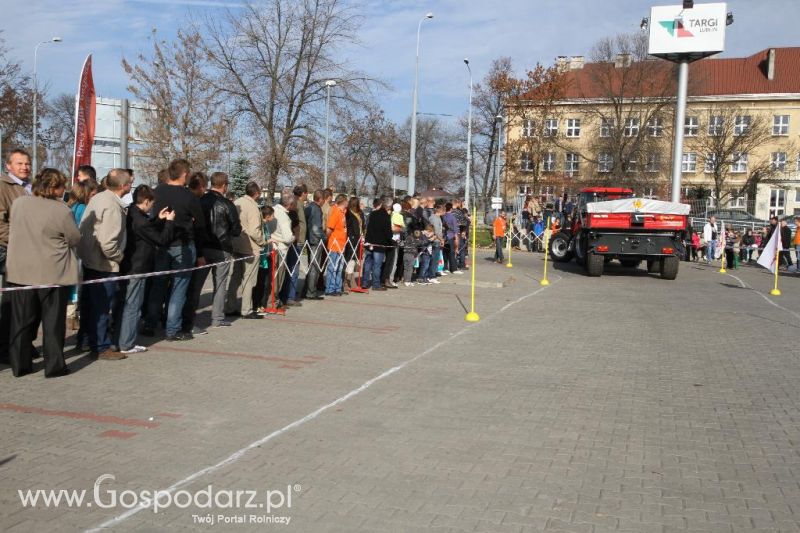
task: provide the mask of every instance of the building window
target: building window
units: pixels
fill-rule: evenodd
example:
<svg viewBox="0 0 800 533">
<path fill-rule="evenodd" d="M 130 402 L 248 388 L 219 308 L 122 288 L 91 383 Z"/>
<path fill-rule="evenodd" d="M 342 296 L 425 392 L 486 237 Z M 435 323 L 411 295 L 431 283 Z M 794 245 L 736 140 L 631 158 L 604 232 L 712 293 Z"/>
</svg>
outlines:
<svg viewBox="0 0 800 533">
<path fill-rule="evenodd" d="M 530 194 L 531 194 L 532 188 L 531 186 L 527 185 L 518 185 L 518 195 L 521 196 L 526 196 Z"/>
<path fill-rule="evenodd" d="M 533 137 L 535 134 L 535 121 L 528 119 L 523 120 L 522 132 L 522 137 Z"/>
<path fill-rule="evenodd" d="M 611 136 L 613 131 L 615 127 L 615 123 L 614 119 L 603 118 L 601 121 L 600 133 L 600 137 L 607 138 Z"/>
<path fill-rule="evenodd" d="M 651 117 L 647 124 L 648 130 L 648 134 L 652 137 L 660 137 L 663 133 L 663 120 L 659 117 Z"/>
<path fill-rule="evenodd" d="M 557 136 L 558 132 L 558 119 L 546 119 L 545 122 L 544 134 L 549 137 L 553 137 Z"/>
<path fill-rule="evenodd" d="M 624 135 L 627 137 L 634 137 L 638 136 L 639 132 L 639 128 L 640 120 L 639 118 L 630 118 L 626 120 L 624 131 Z"/>
<path fill-rule="evenodd" d="M 656 199 L 655 190 L 653 187 L 644 187 L 643 191 L 641 196 L 644 198 L 651 199 Z"/>
<path fill-rule="evenodd" d="M 544 196 L 548 198 L 554 194 L 554 188 L 551 186 L 542 186 L 544 187 L 540 187 L 540 196 Z"/>
<path fill-rule="evenodd" d="M 789 127 L 790 115 L 774 115 L 773 120 L 773 125 L 772 134 L 775 136 L 785 136 L 789 134 Z"/>
<path fill-rule="evenodd" d="M 716 171 L 717 163 L 717 153 L 708 153 L 705 157 L 704 168 L 704 172 L 709 173 L 713 173 Z"/>
<path fill-rule="evenodd" d="M 568 174 L 573 175 L 579 173 L 579 155 L 576 153 L 567 153 L 565 159 L 565 170 Z"/>
<path fill-rule="evenodd" d="M 534 171 L 534 161 L 529 152 L 522 152 L 520 160 L 520 171 Z"/>
<path fill-rule="evenodd" d="M 772 169 L 776 171 L 785 171 L 787 164 L 787 152 L 772 152 Z"/>
<path fill-rule="evenodd" d="M 740 115 L 735 117 L 734 132 L 734 136 L 740 136 L 748 133 L 750 128 L 751 120 L 751 116 L 747 115 Z"/>
<path fill-rule="evenodd" d="M 747 198 L 746 194 L 740 194 L 735 190 L 730 190 L 728 197 L 728 208 L 742 209 L 746 208 Z"/>
<path fill-rule="evenodd" d="M 688 153 L 682 153 L 682 172 L 696 172 L 697 153 L 690 152 Z"/>
<path fill-rule="evenodd" d="M 735 152 L 732 154 L 731 171 L 733 173 L 746 173 L 748 165 L 748 153 Z"/>
<path fill-rule="evenodd" d="M 567 119 L 567 126 L 566 135 L 567 137 L 576 138 L 580 136 L 581 119 Z"/>
<path fill-rule="evenodd" d="M 800 188 L 796 188 L 795 191 L 795 201 L 796 203 L 800 203 Z"/>
<path fill-rule="evenodd" d="M 637 171 L 638 163 L 636 156 L 632 155 L 631 155 L 629 160 L 627 162 L 624 169 L 625 172 L 635 172 Z"/>
<path fill-rule="evenodd" d="M 612 171 L 613 165 L 613 158 L 612 154 L 607 153 L 603 153 L 598 156 L 598 173 L 608 173 Z"/>
<path fill-rule="evenodd" d="M 711 116 L 709 121 L 708 130 L 708 136 L 719 136 L 723 135 L 724 131 L 724 117 L 720 116 Z"/>
<path fill-rule="evenodd" d="M 543 163 L 543 171 L 547 172 L 551 172 L 556 170 L 556 156 L 555 152 L 548 152 L 544 154 Z"/>
<path fill-rule="evenodd" d="M 649 154 L 648 157 L 645 170 L 648 172 L 660 172 L 660 154 Z"/>
<path fill-rule="evenodd" d="M 699 132 L 699 119 L 695 116 L 685 118 L 684 135 L 687 136 L 697 136 Z"/>
<path fill-rule="evenodd" d="M 770 194 L 770 216 L 779 216 L 783 215 L 785 211 L 786 195 L 786 191 L 783 189 L 771 189 Z"/>
</svg>

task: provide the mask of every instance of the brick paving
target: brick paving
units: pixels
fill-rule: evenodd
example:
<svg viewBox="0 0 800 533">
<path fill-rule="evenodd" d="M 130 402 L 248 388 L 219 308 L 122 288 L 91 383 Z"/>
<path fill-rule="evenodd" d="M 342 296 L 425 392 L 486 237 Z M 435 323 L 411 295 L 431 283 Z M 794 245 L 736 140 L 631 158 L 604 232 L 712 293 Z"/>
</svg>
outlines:
<svg viewBox="0 0 800 533">
<path fill-rule="evenodd" d="M 797 338 L 800 331 L 800 277 L 783 276 L 781 298 L 762 297 L 772 284 L 769 274 L 748 266 L 722 275 L 714 268 L 684 263 L 675 283 L 612 265 L 601 279 L 584 277 L 575 265 L 557 265 L 551 272 L 551 287 L 540 289 L 541 255 L 514 254 L 512 270 L 480 260 L 477 273 L 483 286 L 477 295 L 481 322 L 472 326 L 462 320 L 470 295 L 465 278 L 447 277 L 442 284 L 306 304 L 283 317 L 237 322 L 234 327 L 178 345 L 156 342 L 149 351 L 120 362 L 87 363 L 79 356 L 71 357 L 72 376 L 45 381 L 40 372 L 17 380 L 0 366 L 0 528 L 9 531 L 77 531 L 104 525 L 119 531 L 507 531 L 635 532 L 800 531 L 800 400 Z M 111 491 L 175 490 L 258 491 L 257 504 L 292 493 L 292 505 L 272 509 L 271 515 L 291 517 L 290 524 L 199 524 L 200 516 L 265 516 L 265 508 L 172 508 L 126 515 L 126 508 L 23 508 L 16 491 L 40 488 L 91 489 L 103 473 L 116 476 L 102 483 L 101 500 Z"/>
</svg>

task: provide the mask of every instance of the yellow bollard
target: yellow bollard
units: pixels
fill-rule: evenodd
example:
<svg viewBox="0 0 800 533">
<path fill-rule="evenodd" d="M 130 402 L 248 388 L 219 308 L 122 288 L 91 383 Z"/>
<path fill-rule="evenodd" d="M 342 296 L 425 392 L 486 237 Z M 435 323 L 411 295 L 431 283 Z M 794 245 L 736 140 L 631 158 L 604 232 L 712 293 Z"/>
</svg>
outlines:
<svg viewBox="0 0 800 533">
<path fill-rule="evenodd" d="M 506 266 L 507 268 L 511 268 L 513 266 L 511 260 L 512 247 L 513 237 L 513 220 L 509 226 L 507 240 L 508 238 L 508 260 Z"/>
<path fill-rule="evenodd" d="M 476 259 L 476 228 L 477 220 L 475 207 L 473 207 L 472 220 L 470 227 L 472 231 L 472 243 L 471 288 L 471 311 L 465 316 L 465 320 L 469 322 L 478 322 L 480 319 L 479 315 L 475 312 L 475 281 Z"/>
<path fill-rule="evenodd" d="M 780 296 L 781 292 L 778 288 L 778 283 L 780 260 L 780 248 L 779 246 L 776 252 L 775 271 L 775 277 L 774 286 L 770 293 L 771 295 L 776 296 Z M 800 257 L 798 262 L 800 264 Z"/>
<path fill-rule="evenodd" d="M 549 242 L 551 230 L 550 227 L 550 217 L 548 217 L 547 222 L 545 233 L 545 239 L 544 248 L 545 258 L 543 278 L 540 282 L 540 285 L 545 286 L 551 284 L 547 278 L 547 268 L 549 252 Z"/>
<path fill-rule="evenodd" d="M 722 254 L 721 263 L 721 267 L 719 271 L 721 273 L 726 273 L 725 265 L 726 263 L 726 255 L 725 250 L 723 247 Z"/>
</svg>

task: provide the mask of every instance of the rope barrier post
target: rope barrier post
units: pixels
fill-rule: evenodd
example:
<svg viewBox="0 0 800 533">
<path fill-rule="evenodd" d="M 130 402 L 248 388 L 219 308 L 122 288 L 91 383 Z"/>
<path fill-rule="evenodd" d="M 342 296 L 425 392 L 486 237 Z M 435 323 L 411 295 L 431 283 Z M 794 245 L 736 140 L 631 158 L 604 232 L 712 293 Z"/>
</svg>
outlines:
<svg viewBox="0 0 800 533">
<path fill-rule="evenodd" d="M 364 259 L 363 261 L 364 253 L 364 240 L 362 236 L 359 240 L 359 271 L 358 282 L 356 287 L 351 289 L 351 292 L 362 293 L 368 293 L 369 289 L 363 287 L 363 277 Z"/>
<path fill-rule="evenodd" d="M 719 271 L 719 273 L 723 273 L 722 274 L 726 273 L 726 268 L 725 270 L 726 262 L 726 253 L 724 248 L 723 246 L 721 262 L 721 267 Z"/>
<path fill-rule="evenodd" d="M 471 311 L 465 316 L 465 320 L 469 322 L 478 322 L 480 319 L 479 315 L 475 312 L 475 281 L 476 259 L 476 234 L 477 232 L 473 226 L 472 231 L 472 241 L 471 274 Z M 476 207 L 473 206 L 472 220 L 477 222 L 476 211 Z"/>
<path fill-rule="evenodd" d="M 548 217 L 544 237 L 545 237 L 544 246 L 544 252 L 545 256 L 544 261 L 544 268 L 543 277 L 541 281 L 540 280 L 540 285 L 544 286 L 551 285 L 547 277 L 547 268 L 549 252 L 549 242 L 551 230 L 550 227 L 550 217 Z"/>
<path fill-rule="evenodd" d="M 285 308 L 277 308 L 276 303 L 276 279 L 277 275 L 276 260 L 276 251 L 274 246 L 270 253 L 271 257 L 271 275 L 272 279 L 271 288 L 271 297 L 272 303 L 271 307 L 266 308 L 266 312 L 270 314 L 276 314 L 285 315 Z"/>
<path fill-rule="evenodd" d="M 508 227 L 508 237 L 507 235 L 508 243 L 508 260 L 506 266 L 507 268 L 511 268 L 513 266 L 511 260 L 512 249 L 513 235 L 513 220 Z"/>
<path fill-rule="evenodd" d="M 779 242 L 779 246 L 777 248 L 776 253 L 774 281 L 774 288 L 770 291 L 770 295 L 776 296 L 780 296 L 781 292 L 778 288 L 778 283 L 780 260 L 780 255 L 781 247 Z"/>
</svg>

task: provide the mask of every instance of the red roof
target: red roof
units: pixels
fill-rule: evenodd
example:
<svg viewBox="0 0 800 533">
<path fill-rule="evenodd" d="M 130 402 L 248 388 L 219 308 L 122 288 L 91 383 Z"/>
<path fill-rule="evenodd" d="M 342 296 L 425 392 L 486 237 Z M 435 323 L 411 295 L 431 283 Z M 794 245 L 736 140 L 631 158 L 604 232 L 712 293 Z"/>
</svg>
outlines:
<svg viewBox="0 0 800 533">
<path fill-rule="evenodd" d="M 775 55 L 773 80 L 768 79 L 769 48 L 745 58 L 709 58 L 693 62 L 690 66 L 689 96 L 700 96 L 754 94 L 800 93 L 800 47 L 773 48 Z M 567 81 L 566 98 L 608 98 L 608 79 L 614 86 L 614 95 L 619 95 L 622 69 L 616 68 L 613 63 L 588 63 L 582 68 L 565 72 Z M 643 96 L 638 92 L 644 92 L 646 96 L 672 95 L 674 90 L 665 91 L 665 87 L 674 86 L 671 82 L 674 77 L 674 64 L 664 60 L 650 60 L 633 64 L 630 68 L 646 72 L 643 84 L 634 83 L 625 88 L 623 96 Z"/>
</svg>

